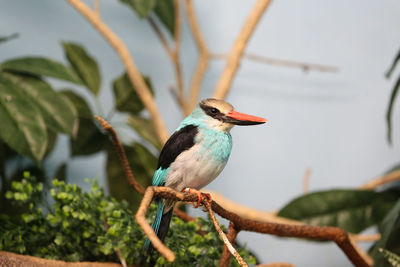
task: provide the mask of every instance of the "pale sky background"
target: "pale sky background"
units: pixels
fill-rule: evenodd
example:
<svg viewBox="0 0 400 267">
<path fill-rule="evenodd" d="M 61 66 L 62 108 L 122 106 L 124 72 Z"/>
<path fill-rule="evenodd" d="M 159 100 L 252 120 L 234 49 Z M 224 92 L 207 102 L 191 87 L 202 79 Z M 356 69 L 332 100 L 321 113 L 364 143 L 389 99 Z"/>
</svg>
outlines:
<svg viewBox="0 0 400 267">
<path fill-rule="evenodd" d="M 245 51 L 263 56 L 336 66 L 340 70 L 336 73 L 304 72 L 300 70 L 261 64 L 244 60 L 234 82 L 228 99 L 238 111 L 266 117 L 269 121 L 266 125 L 251 127 L 237 127 L 232 130 L 234 145 L 230 160 L 223 172 L 208 188 L 219 192 L 231 200 L 262 210 L 276 210 L 301 193 L 304 172 L 309 166 L 312 170 L 310 190 L 322 190 L 334 188 L 354 188 L 382 173 L 400 160 L 399 103 L 394 106 L 394 143 L 391 148 L 386 141 L 385 114 L 390 92 L 394 82 L 385 79 L 384 74 L 400 47 L 400 1 L 344 0 L 329 1 L 313 0 L 275 0 L 260 23 Z M 86 20 L 64 1 L 0 0 L 0 36 L 18 32 L 21 37 L 0 46 L 0 60 L 27 55 L 39 55 L 64 60 L 60 41 L 65 40 L 82 43 L 99 62 L 103 81 L 100 101 L 106 113 L 111 109 L 112 97 L 109 83 L 124 70 L 118 56 Z M 182 118 L 167 88 L 176 81 L 169 59 L 146 21 L 141 21 L 127 8 L 117 1 L 101 0 L 100 4 L 102 17 L 127 44 L 141 72 L 151 77 L 156 91 L 156 100 L 171 132 L 176 128 Z M 238 240 L 247 243 L 249 248 L 256 252 L 262 263 L 278 262 L 290 262 L 298 266 L 352 266 L 336 245 L 305 242 L 293 239 L 280 239 L 264 235 L 242 232 Z M 194 0 L 200 25 L 211 51 L 221 53 L 229 51 L 254 1 L 210 0 Z M 105 155 L 100 154 L 91 158 L 79 157 L 70 162 L 67 176 L 70 182 L 81 183 L 85 177 L 97 177 L 100 181 L 104 180 Z M 196 50 L 185 21 L 183 34 L 182 55 L 186 87 L 188 85 L 197 60 Z M 203 84 L 202 98 L 210 97 L 224 65 L 223 61 L 212 61 Z M 56 151 L 47 165 L 50 169 L 69 158 L 69 150 L 65 138 L 60 138 Z M 131 140 L 135 137 L 122 131 L 123 140 Z M 112 123 L 122 122 L 123 117 L 114 117 Z M 83 88 L 80 93 L 87 95 Z"/>
</svg>

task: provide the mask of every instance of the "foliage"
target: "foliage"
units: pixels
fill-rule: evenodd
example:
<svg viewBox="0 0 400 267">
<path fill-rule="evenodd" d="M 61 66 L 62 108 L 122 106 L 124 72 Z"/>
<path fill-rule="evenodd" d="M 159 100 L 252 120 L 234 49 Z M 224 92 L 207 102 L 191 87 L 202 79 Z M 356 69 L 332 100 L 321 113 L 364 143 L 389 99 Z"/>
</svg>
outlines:
<svg viewBox="0 0 400 267">
<path fill-rule="evenodd" d="M 389 143 L 391 144 L 392 142 L 392 116 L 394 104 L 398 91 L 400 88 L 400 74 L 398 78 L 397 78 L 392 90 L 386 115 L 387 125 L 387 138 Z M 386 79 L 390 79 L 393 72 L 400 59 L 400 50 L 394 59 L 392 64 L 386 74 Z"/>
<path fill-rule="evenodd" d="M 47 258 L 71 261 L 112 261 L 119 262 L 114 251 L 118 249 L 129 264 L 144 266 L 151 260 L 143 251 L 144 235 L 141 229 L 134 220 L 134 213 L 128 207 L 126 202 L 119 202 L 114 198 L 105 196 L 103 190 L 99 188 L 96 182 L 92 182 L 92 189 L 88 192 L 83 192 L 77 185 L 70 185 L 58 180 L 53 180 L 53 186 L 51 190 L 52 204 L 45 213 L 41 207 L 49 205 L 39 202 L 43 189 L 43 184 L 38 182 L 26 172 L 21 182 L 13 181 L 12 190 L 6 193 L 7 198 L 20 204 L 28 204 L 30 212 L 11 217 L 4 214 L 0 214 L 0 250 L 4 250 Z M 171 229 L 166 239 L 166 245 L 177 253 L 177 259 L 173 264 L 166 262 L 164 258 L 156 256 L 156 266 L 217 266 L 222 252 L 223 243 L 220 239 L 211 221 L 199 218 L 196 222 L 186 222 L 174 216 L 171 225 Z M 248 263 L 256 263 L 255 257 L 248 251 L 240 245 L 238 251 Z M 155 212 L 155 207 L 151 206 L 149 214 L 149 222 Z M 199 227 L 207 233 L 203 235 L 198 233 Z M 233 258 L 230 265 L 239 266 Z"/>
<path fill-rule="evenodd" d="M 335 226 L 353 233 L 358 233 L 373 225 L 379 223 L 395 204 L 400 195 L 399 193 L 391 192 L 376 192 L 364 190 L 341 190 L 334 190 L 315 192 L 301 196 L 293 200 L 280 210 L 278 215 L 313 225 L 328 226 Z"/>
<path fill-rule="evenodd" d="M 379 252 L 383 254 L 383 255 L 387 260 L 393 267 L 400 267 L 400 256 L 397 255 L 387 250 L 381 248 L 380 247 Z"/>
</svg>

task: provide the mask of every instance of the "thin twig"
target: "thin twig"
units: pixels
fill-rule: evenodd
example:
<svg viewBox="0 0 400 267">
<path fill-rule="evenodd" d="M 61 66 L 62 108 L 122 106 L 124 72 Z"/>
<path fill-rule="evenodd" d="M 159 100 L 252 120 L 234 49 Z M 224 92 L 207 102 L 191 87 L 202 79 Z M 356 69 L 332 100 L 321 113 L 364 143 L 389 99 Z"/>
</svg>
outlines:
<svg viewBox="0 0 400 267">
<path fill-rule="evenodd" d="M 307 168 L 304 174 L 303 179 L 303 194 L 307 194 L 309 191 L 309 187 L 311 172 L 311 168 Z"/>
<path fill-rule="evenodd" d="M 370 190 L 374 189 L 379 186 L 389 183 L 394 182 L 400 180 L 400 170 L 396 170 L 385 175 L 383 175 L 371 181 L 366 183 L 359 188 L 365 190 Z"/>
<path fill-rule="evenodd" d="M 220 264 L 219 262 L 219 267 L 227 267 L 229 266 L 229 262 L 232 254 L 230 252 L 227 246 L 225 245 L 224 245 L 222 254 L 221 255 Z M 234 225 L 234 223 L 232 222 L 230 222 L 228 228 L 227 236 L 228 240 L 233 245 L 239 232 Z"/>
<path fill-rule="evenodd" d="M 284 237 L 291 237 L 312 239 L 319 240 L 329 240 L 335 242 L 342 250 L 353 264 L 358 267 L 369 267 L 369 265 L 362 256 L 351 241 L 348 233 L 340 228 L 332 227 L 326 227 L 306 225 L 292 225 L 262 222 L 243 218 L 238 215 L 223 208 L 217 203 L 213 201 L 211 206 L 212 210 L 224 218 L 234 223 L 238 230 L 242 230 L 274 235 Z M 165 257 L 169 260 L 175 257 L 173 253 L 160 241 L 149 224 L 147 222 L 145 218 L 146 211 L 153 197 L 160 197 L 165 199 L 169 199 L 177 201 L 194 202 L 198 200 L 198 196 L 194 194 L 178 192 L 168 187 L 154 187 L 150 186 L 146 190 L 145 194 L 136 216 L 137 221 L 156 249 Z M 202 201 L 203 203 L 209 200 L 205 196 Z"/>
<path fill-rule="evenodd" d="M 105 131 L 109 132 L 111 139 L 120 161 L 127 180 L 131 187 L 141 194 L 144 194 L 145 190 L 145 189 L 142 185 L 137 182 L 131 169 L 124 149 L 122 143 L 120 142 L 116 133 L 109 123 L 99 116 L 94 116 L 101 124 Z"/>
<path fill-rule="evenodd" d="M 305 71 L 309 71 L 332 72 L 337 72 L 338 68 L 333 66 L 321 65 L 319 64 L 307 63 L 296 61 L 281 59 L 274 58 L 262 56 L 250 53 L 244 53 L 242 58 L 245 59 L 265 64 L 280 66 L 285 67 L 295 68 L 299 68 Z M 214 53 L 210 55 L 212 59 L 225 59 L 229 56 L 226 54 Z"/>
<path fill-rule="evenodd" d="M 217 231 L 219 235 L 223 241 L 225 245 L 228 249 L 230 253 L 234 256 L 240 265 L 243 266 L 247 267 L 248 266 L 247 264 L 242 258 L 233 246 L 231 242 L 230 242 L 225 234 L 220 227 L 218 222 L 215 216 L 210 204 L 206 201 L 204 201 L 203 204 L 207 210 L 210 215 L 211 219 L 212 220 Z"/>
<path fill-rule="evenodd" d="M 152 122 L 156 130 L 157 135 L 161 143 L 163 144 L 167 141 L 169 134 L 159 111 L 149 88 L 143 78 L 130 54 L 129 50 L 121 39 L 103 22 L 99 16 L 80 0 L 68 0 L 66 1 L 84 16 L 111 45 L 120 57 L 125 67 L 128 76 L 134 88 L 140 99 L 150 114 Z"/>
<path fill-rule="evenodd" d="M 205 41 L 200 29 L 196 16 L 192 0 L 186 0 L 186 12 L 188 20 L 199 54 L 198 62 L 192 79 L 189 96 L 188 107 L 187 113 L 191 111 L 196 105 L 199 99 L 200 90 L 203 78 L 208 67 L 209 57 L 209 52 Z"/>
<path fill-rule="evenodd" d="M 168 55 L 173 62 L 174 59 L 174 52 L 169 45 L 167 40 L 166 38 L 159 27 L 158 27 L 157 23 L 153 20 L 151 16 L 149 16 L 148 19 L 147 19 L 151 27 L 160 41 L 162 45 L 166 51 Z"/>
<path fill-rule="evenodd" d="M 247 43 L 252 34 L 254 30 L 271 1 L 272 0 L 257 0 L 244 25 L 243 26 L 241 31 L 236 39 L 234 44 L 230 52 L 226 63 L 225 68 L 217 83 L 216 88 L 214 94 L 214 98 L 224 99 L 230 90 L 233 79 L 238 69 L 240 61 Z"/>
<path fill-rule="evenodd" d="M 381 236 L 380 234 L 369 234 L 371 235 L 365 234 L 351 234 L 352 237 L 355 242 L 374 242 L 380 240 Z"/>
</svg>

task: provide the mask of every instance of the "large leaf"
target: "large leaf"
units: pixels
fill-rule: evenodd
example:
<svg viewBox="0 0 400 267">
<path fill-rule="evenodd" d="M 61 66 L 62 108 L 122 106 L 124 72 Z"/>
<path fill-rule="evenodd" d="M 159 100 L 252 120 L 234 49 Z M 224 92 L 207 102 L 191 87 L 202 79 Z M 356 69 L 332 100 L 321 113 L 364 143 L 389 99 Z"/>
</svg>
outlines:
<svg viewBox="0 0 400 267">
<path fill-rule="evenodd" d="M 126 4 L 130 6 L 137 14 L 140 18 L 147 18 L 149 14 L 153 11 L 157 3 L 157 0 L 120 0 L 121 2 Z M 162 1 L 164 0 L 160 0 Z"/>
<path fill-rule="evenodd" d="M 30 157 L 38 163 L 43 157 L 45 153 L 47 145 L 47 135 L 45 123 L 41 112 L 37 106 L 31 102 L 31 100 L 23 95 L 23 89 L 14 83 L 0 75 L 0 124 L 2 125 L 0 128 L 0 136 L 7 145 L 20 154 Z"/>
<path fill-rule="evenodd" d="M 1 36 L 0 39 L 0 43 L 4 42 L 17 38 L 19 36 L 18 33 L 13 33 L 15 34 L 12 34 L 8 36 Z"/>
<path fill-rule="evenodd" d="M 387 125 L 387 135 L 388 141 L 391 145 L 392 141 L 392 115 L 394 103 L 395 99 L 400 88 L 400 76 L 399 76 L 392 90 L 386 115 Z"/>
<path fill-rule="evenodd" d="M 30 76 L 20 76 L 4 73 L 0 73 L 3 79 L 8 79 L 21 88 L 26 98 L 36 105 L 41 111 L 47 126 L 54 130 L 72 135 L 76 134 L 75 130 L 78 119 L 75 107 L 70 105 L 67 101 L 51 88 L 49 84 L 38 78 Z"/>
<path fill-rule="evenodd" d="M 155 130 L 154 126 L 150 120 L 139 116 L 133 115 L 132 115 L 128 117 L 128 124 L 134 128 L 138 134 L 148 141 L 155 147 L 159 150 L 161 150 L 161 145 Z"/>
<path fill-rule="evenodd" d="M 82 96 L 81 96 L 77 94 L 71 90 L 63 90 L 59 93 L 64 97 L 69 100 L 69 102 L 73 104 L 78 113 L 79 118 L 93 118 L 93 115 L 91 110 L 89 106 Z"/>
<path fill-rule="evenodd" d="M 107 162 L 107 177 L 110 193 L 112 196 L 119 200 L 127 200 L 131 209 L 136 210 L 140 203 L 142 196 L 129 186 L 128 182 L 127 182 L 119 159 L 113 147 L 110 147 L 108 151 Z M 143 146 L 137 143 L 132 146 L 124 146 L 129 163 L 138 182 L 146 187 L 151 184 L 153 173 L 157 164 L 157 158 L 153 155 Z"/>
<path fill-rule="evenodd" d="M 73 43 L 63 42 L 64 51 L 66 56 L 68 60 L 71 64 L 73 68 L 83 82 L 90 91 L 97 95 L 100 89 L 101 82 L 101 78 L 99 69 L 96 60 L 90 55 L 87 52 L 83 47 L 77 44 Z"/>
<path fill-rule="evenodd" d="M 107 136 L 102 133 L 99 128 L 95 125 L 94 120 L 89 107 L 85 100 L 80 96 L 71 91 L 62 91 L 61 94 L 70 99 L 70 100 L 75 106 L 78 112 L 80 118 L 77 136 L 75 139 L 70 139 L 71 154 L 74 156 L 81 155 L 88 155 L 96 153 L 102 150 L 107 146 L 108 142 Z"/>
<path fill-rule="evenodd" d="M 296 198 L 279 211 L 278 215 L 292 219 L 301 221 L 307 224 L 325 226 L 336 226 L 353 233 L 357 233 L 367 228 L 372 225 L 379 223 L 382 219 L 393 206 L 397 200 L 396 196 L 390 193 L 377 193 L 372 191 L 352 190 L 331 190 L 312 193 Z"/>
<path fill-rule="evenodd" d="M 113 86 L 115 105 L 116 109 L 122 112 L 128 112 L 132 114 L 137 114 L 143 110 L 144 106 L 136 92 L 128 77 L 126 73 L 125 73 L 113 80 Z M 149 87 L 152 93 L 153 92 L 150 79 L 144 75 L 144 80 Z"/>
<path fill-rule="evenodd" d="M 26 57 L 24 58 L 19 58 L 6 61 L 2 63 L 0 67 L 4 70 L 9 71 L 32 74 L 40 76 L 42 75 L 59 79 L 71 82 L 78 84 L 82 84 L 82 82 L 75 72 L 69 67 L 65 66 L 61 63 L 54 60 L 40 57 Z"/>
<path fill-rule="evenodd" d="M 381 238 L 374 246 L 370 253 L 374 259 L 374 267 L 382 267 L 391 266 L 385 259 L 383 255 L 379 251 L 380 248 L 386 249 L 396 254 L 400 254 L 400 200 L 398 200 L 396 204 L 387 215 L 379 226 L 378 229 L 381 234 Z"/>
<path fill-rule="evenodd" d="M 175 26 L 175 17 L 174 0 L 159 0 L 157 5 L 155 9 L 155 13 L 156 15 L 163 24 L 168 30 L 171 35 L 174 36 Z"/>
</svg>

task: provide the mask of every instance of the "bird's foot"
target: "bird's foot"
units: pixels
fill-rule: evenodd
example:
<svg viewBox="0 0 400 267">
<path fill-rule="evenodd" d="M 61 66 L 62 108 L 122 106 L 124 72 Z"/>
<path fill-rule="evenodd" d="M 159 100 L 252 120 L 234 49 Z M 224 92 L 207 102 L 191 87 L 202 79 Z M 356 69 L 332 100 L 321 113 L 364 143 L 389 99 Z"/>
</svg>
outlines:
<svg viewBox="0 0 400 267">
<path fill-rule="evenodd" d="M 200 205 L 203 198 L 203 194 L 208 200 L 210 205 L 212 202 L 212 198 L 210 194 L 208 193 L 203 193 L 197 190 L 198 189 L 190 188 L 186 188 L 182 190 L 183 192 L 192 193 L 196 194 L 198 196 L 198 200 L 196 204 L 195 203 L 194 208 L 198 208 Z"/>
</svg>

